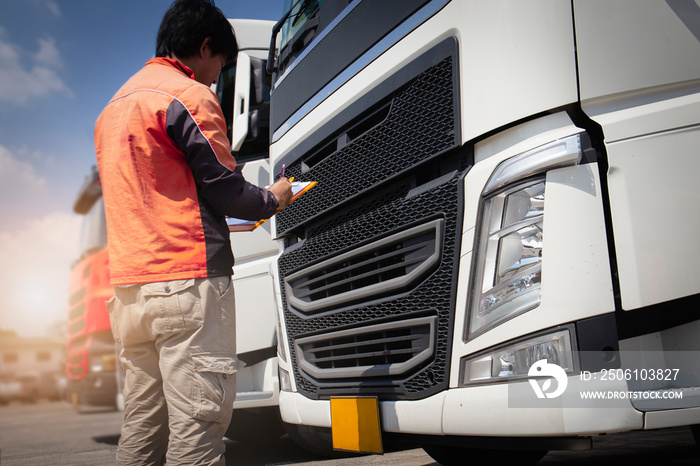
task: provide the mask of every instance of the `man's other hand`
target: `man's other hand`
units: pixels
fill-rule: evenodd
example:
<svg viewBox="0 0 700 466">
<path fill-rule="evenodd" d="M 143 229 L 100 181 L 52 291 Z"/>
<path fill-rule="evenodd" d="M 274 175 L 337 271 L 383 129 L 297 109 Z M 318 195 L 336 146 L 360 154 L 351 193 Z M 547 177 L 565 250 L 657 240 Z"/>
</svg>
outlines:
<svg viewBox="0 0 700 466">
<path fill-rule="evenodd" d="M 281 178 L 268 188 L 268 189 L 275 197 L 279 205 L 279 209 L 285 208 L 290 202 L 292 195 L 292 187 L 291 183 L 286 177 Z"/>
</svg>

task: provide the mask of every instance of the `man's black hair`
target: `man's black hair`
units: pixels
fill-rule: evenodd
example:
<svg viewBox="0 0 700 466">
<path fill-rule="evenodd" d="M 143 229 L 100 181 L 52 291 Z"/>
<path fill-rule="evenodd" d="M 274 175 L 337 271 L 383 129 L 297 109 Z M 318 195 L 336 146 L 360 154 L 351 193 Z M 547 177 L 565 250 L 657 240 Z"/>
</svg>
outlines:
<svg viewBox="0 0 700 466">
<path fill-rule="evenodd" d="M 176 56 L 182 58 L 189 58 L 195 55 L 206 38 L 210 38 L 209 44 L 213 55 L 225 55 L 230 62 L 237 56 L 237 46 L 233 30 L 230 23 L 220 9 L 216 7 L 213 0 L 176 0 L 165 14 L 160 26 L 157 37 L 156 52 L 157 57 Z"/>
</svg>

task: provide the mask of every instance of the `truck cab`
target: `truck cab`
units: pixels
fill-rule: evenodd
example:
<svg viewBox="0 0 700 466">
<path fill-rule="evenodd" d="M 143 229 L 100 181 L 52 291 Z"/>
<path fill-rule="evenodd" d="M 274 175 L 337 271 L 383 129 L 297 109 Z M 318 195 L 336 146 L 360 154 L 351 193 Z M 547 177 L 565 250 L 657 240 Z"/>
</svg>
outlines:
<svg viewBox="0 0 700 466">
<path fill-rule="evenodd" d="M 459 464 L 482 456 L 536 461 L 551 449 L 590 448 L 592 435 L 700 424 L 698 347 L 700 280 L 694 271 L 700 253 L 695 240 L 699 192 L 692 179 L 700 167 L 696 154 L 700 139 L 700 8 L 696 2 L 622 0 L 542 1 L 411 0 L 390 3 L 379 0 L 287 1 L 287 14 L 278 21 L 279 46 L 271 50 L 271 164 L 300 180 L 319 182 L 312 192 L 277 215 L 273 226 L 285 245 L 277 263 L 282 330 L 280 411 L 285 422 L 332 439 L 335 448 L 381 452 L 381 439 L 401 439 L 420 444 L 442 464 Z M 380 427 L 379 433 L 337 414 L 348 398 Z"/>
</svg>

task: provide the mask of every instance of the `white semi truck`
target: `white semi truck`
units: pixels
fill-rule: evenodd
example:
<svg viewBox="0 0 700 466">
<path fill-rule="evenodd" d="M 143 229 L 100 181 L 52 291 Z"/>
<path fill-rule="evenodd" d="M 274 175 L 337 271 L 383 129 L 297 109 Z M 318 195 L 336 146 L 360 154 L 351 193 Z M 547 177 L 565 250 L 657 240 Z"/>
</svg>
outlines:
<svg viewBox="0 0 700 466">
<path fill-rule="evenodd" d="M 589 449 L 593 435 L 690 425 L 697 437 L 700 420 L 700 246 L 696 238 L 700 223 L 700 4 L 695 0 L 300 0 L 286 2 L 286 13 L 274 29 L 268 70 L 272 73 L 270 154 L 274 172 L 319 184 L 273 219 L 273 232 L 284 244 L 276 267 L 279 320 L 280 413 L 293 432 L 309 439 L 333 439 L 335 448 L 381 452 L 381 438 L 418 442 L 443 465 L 506 457 L 535 463 L 550 449 Z"/>
</svg>

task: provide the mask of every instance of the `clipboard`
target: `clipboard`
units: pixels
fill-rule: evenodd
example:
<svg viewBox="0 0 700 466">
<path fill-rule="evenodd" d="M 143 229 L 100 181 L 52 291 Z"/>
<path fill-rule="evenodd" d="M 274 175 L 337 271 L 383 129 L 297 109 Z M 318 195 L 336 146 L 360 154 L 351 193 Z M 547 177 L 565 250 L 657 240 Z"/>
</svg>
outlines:
<svg viewBox="0 0 700 466">
<path fill-rule="evenodd" d="M 253 231 L 268 220 L 269 218 L 257 220 L 246 220 L 237 218 L 227 217 L 226 219 L 229 230 L 231 232 Z M 290 204 L 307 192 L 312 188 L 317 185 L 318 181 L 310 181 L 308 182 L 292 182 L 292 197 L 289 204 Z M 281 211 L 283 209 L 279 209 L 273 215 Z"/>
</svg>

